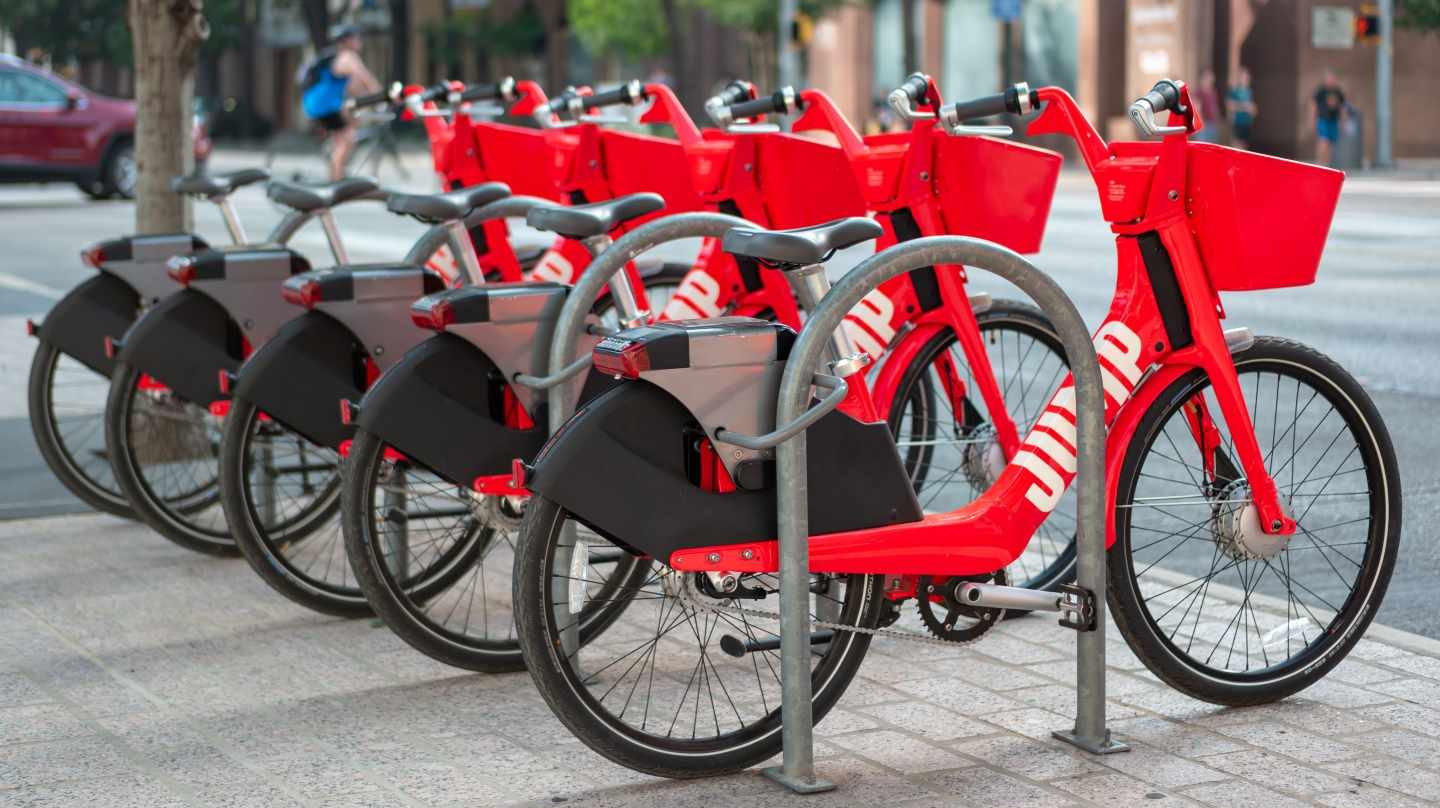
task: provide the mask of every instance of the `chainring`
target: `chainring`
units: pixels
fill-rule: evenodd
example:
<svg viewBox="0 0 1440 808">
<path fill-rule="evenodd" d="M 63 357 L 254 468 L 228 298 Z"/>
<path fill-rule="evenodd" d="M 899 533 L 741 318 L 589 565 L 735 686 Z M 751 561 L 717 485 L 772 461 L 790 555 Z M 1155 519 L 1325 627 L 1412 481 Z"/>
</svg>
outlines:
<svg viewBox="0 0 1440 808">
<path fill-rule="evenodd" d="M 960 601 L 957 593 L 963 584 L 972 582 L 1007 585 L 1006 570 L 1002 569 L 989 575 L 975 576 L 958 576 L 942 579 L 923 576 L 917 581 L 916 596 L 917 610 L 924 626 L 935 637 L 948 642 L 967 643 L 977 640 L 1003 620 L 1006 610 L 971 606 Z"/>
</svg>

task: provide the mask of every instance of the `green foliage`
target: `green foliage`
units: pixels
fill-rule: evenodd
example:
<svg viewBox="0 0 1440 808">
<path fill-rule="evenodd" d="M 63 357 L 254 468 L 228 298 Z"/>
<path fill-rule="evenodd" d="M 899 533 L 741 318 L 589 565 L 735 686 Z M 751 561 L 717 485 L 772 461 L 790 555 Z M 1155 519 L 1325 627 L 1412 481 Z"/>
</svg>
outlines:
<svg viewBox="0 0 1440 808">
<path fill-rule="evenodd" d="M 466 20 L 468 35 L 473 47 L 480 52 L 502 57 L 528 56 L 540 50 L 543 45 L 544 33 L 543 23 L 531 3 L 526 3 L 521 9 L 504 16 L 493 13 L 470 14 L 459 18 Z"/>
<path fill-rule="evenodd" d="M 668 46 L 668 29 L 661 0 L 567 0 L 567 17 L 582 42 L 593 52 L 644 58 L 662 55 Z M 765 35 L 774 34 L 778 24 L 775 0 L 680 0 L 681 5 L 702 10 L 719 24 L 740 30 Z M 800 0 L 800 11 L 817 19 L 828 11 L 855 0 Z"/>
<path fill-rule="evenodd" d="M 686 0 L 689 4 L 704 10 L 720 24 L 739 29 L 759 33 L 772 33 L 778 26 L 776 3 L 772 0 Z M 846 4 L 853 0 L 801 0 L 799 7 L 801 12 L 816 19 L 833 9 Z"/>
<path fill-rule="evenodd" d="M 48 53 L 55 62 L 67 62 L 71 60 L 98 60 L 120 65 L 132 64 L 131 39 L 126 22 L 127 0 L 2 0 L 0 4 L 0 28 L 10 31 L 21 54 L 32 48 L 38 48 Z"/>
<path fill-rule="evenodd" d="M 1397 10 L 1397 23 L 1399 27 L 1426 33 L 1433 32 L 1440 32 L 1440 0 L 1400 0 Z"/>
<path fill-rule="evenodd" d="M 596 54 L 606 54 L 635 58 L 645 58 L 663 55 L 668 45 L 668 29 L 662 7 L 658 0 L 567 0 L 567 17 L 571 26 L 587 49 Z"/>
</svg>

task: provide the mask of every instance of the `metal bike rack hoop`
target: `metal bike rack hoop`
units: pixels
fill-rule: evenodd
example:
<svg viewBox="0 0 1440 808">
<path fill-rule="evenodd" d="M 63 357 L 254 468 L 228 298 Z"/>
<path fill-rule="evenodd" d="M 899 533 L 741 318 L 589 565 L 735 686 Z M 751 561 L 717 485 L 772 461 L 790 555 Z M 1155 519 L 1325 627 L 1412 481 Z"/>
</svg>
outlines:
<svg viewBox="0 0 1440 808">
<path fill-rule="evenodd" d="M 555 326 L 548 363 L 548 368 L 567 368 L 575 359 L 576 347 L 586 328 L 585 319 L 605 285 L 631 261 L 649 250 L 668 242 L 690 238 L 719 237 L 733 227 L 758 227 L 748 220 L 724 214 L 705 212 L 675 214 L 657 218 L 627 233 L 598 255 L 585 270 L 565 300 Z M 550 434 L 557 432 L 571 414 L 575 403 L 551 389 L 548 400 Z"/>
<path fill-rule="evenodd" d="M 1105 725 L 1105 656 L 1104 395 L 1098 363 L 1090 334 L 1072 301 L 1052 279 L 1015 252 L 984 240 L 954 236 L 935 236 L 904 242 L 864 260 L 836 283 L 810 317 L 789 356 L 778 394 L 776 423 L 788 423 L 799 417 L 810 401 L 812 382 L 845 315 L 867 294 L 898 274 L 925 267 L 952 265 L 987 271 L 1015 285 L 1035 302 L 1054 326 L 1072 370 L 1076 395 L 1078 480 L 1077 585 L 1095 594 L 1095 630 L 1079 633 L 1077 648 L 1077 713 L 1074 727 L 1055 736 L 1097 754 L 1125 748 L 1111 740 Z M 811 709 L 807 458 L 806 434 L 802 432 L 777 447 L 777 508 L 780 555 L 780 611 L 783 747 L 782 766 L 765 770 L 766 775 L 795 791 L 810 792 L 834 787 L 815 776 L 813 753 L 813 717 Z"/>
</svg>

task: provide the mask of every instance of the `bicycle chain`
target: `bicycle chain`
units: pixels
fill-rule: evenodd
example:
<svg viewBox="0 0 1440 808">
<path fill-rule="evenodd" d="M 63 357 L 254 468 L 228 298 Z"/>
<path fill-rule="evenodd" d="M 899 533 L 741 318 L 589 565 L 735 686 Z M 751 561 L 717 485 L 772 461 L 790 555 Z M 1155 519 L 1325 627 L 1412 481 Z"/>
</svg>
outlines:
<svg viewBox="0 0 1440 808">
<path fill-rule="evenodd" d="M 979 641 L 983 635 L 972 640 L 962 641 L 946 640 L 913 632 L 890 628 L 867 628 L 846 624 L 841 624 L 817 619 L 811 617 L 812 626 L 839 631 L 843 631 L 875 637 L 889 637 L 924 644 L 951 647 L 969 645 Z M 721 607 L 699 602 L 691 597 L 690 586 L 680 586 L 680 599 L 698 610 L 721 613 Z M 740 606 L 733 598 L 727 601 L 735 604 L 730 609 L 737 610 L 742 614 L 769 619 L 780 622 L 780 613 Z"/>
</svg>

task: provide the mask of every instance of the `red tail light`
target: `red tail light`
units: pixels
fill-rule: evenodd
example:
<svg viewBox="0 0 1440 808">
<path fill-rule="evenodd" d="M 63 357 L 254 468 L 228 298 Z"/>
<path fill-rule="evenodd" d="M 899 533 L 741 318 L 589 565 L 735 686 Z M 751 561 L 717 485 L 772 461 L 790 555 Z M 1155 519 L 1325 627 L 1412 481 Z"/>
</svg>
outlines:
<svg viewBox="0 0 1440 808">
<path fill-rule="evenodd" d="M 81 251 L 82 262 L 92 268 L 99 269 L 105 260 L 102 244 L 95 244 Z"/>
<path fill-rule="evenodd" d="M 194 260 L 189 257 L 177 256 L 167 260 L 167 274 L 177 282 L 184 286 L 188 286 L 195 278 L 196 272 Z"/>
<path fill-rule="evenodd" d="M 225 396 L 229 396 L 231 392 L 232 373 L 223 369 L 218 372 L 218 388 L 220 393 Z"/>
<path fill-rule="evenodd" d="M 352 402 L 346 399 L 341 399 L 339 403 L 341 423 L 347 426 L 353 424 L 358 415 L 358 406 Z"/>
<path fill-rule="evenodd" d="M 593 364 L 595 369 L 608 375 L 638 380 L 640 374 L 652 366 L 646 346 L 642 343 L 609 338 L 599 343 L 593 353 Z"/>
<path fill-rule="evenodd" d="M 422 301 L 411 308 L 411 319 L 419 327 L 437 331 L 442 331 L 455 321 L 454 309 L 448 301 L 442 300 Z"/>
<path fill-rule="evenodd" d="M 289 303 L 309 309 L 313 309 L 321 300 L 321 287 L 317 280 L 307 280 L 296 284 L 286 283 L 282 288 L 282 296 Z"/>
</svg>

